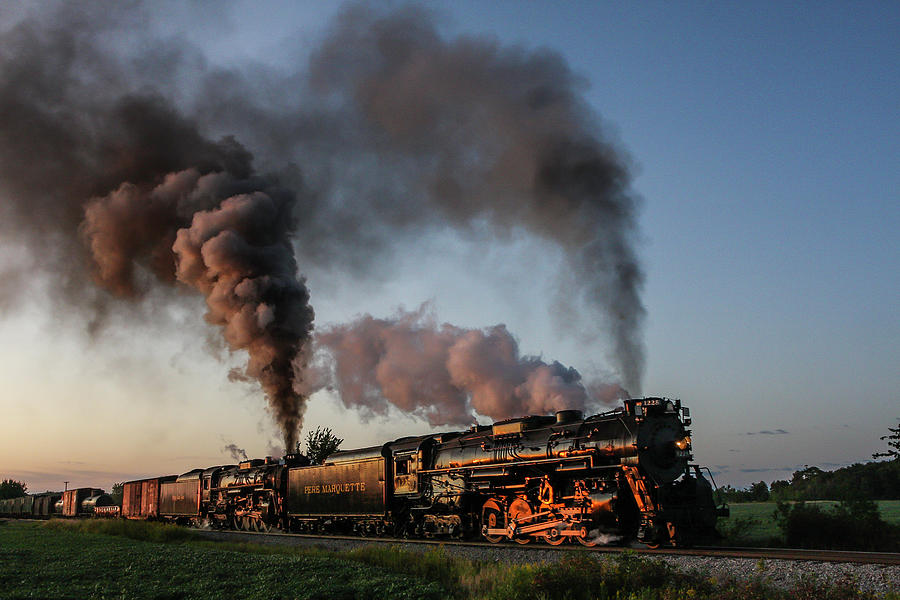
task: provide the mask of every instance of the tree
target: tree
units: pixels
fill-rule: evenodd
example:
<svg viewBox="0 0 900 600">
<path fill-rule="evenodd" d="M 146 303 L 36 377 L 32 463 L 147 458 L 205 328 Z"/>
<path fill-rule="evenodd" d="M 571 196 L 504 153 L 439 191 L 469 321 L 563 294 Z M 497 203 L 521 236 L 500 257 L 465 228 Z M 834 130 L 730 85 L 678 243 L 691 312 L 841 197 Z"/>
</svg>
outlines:
<svg viewBox="0 0 900 600">
<path fill-rule="evenodd" d="M 770 499 L 778 501 L 784 501 L 789 499 L 790 491 L 790 482 L 783 480 L 777 480 L 772 482 L 770 489 Z"/>
<path fill-rule="evenodd" d="M 752 484 L 748 490 L 751 501 L 758 502 L 764 502 L 768 500 L 770 495 L 768 485 L 763 481 Z"/>
<path fill-rule="evenodd" d="M 336 437 L 330 428 L 325 428 L 317 427 L 315 431 L 308 432 L 306 443 L 307 448 L 306 453 L 307 456 L 313 464 L 322 464 L 328 456 L 335 452 L 344 440 Z"/>
<path fill-rule="evenodd" d="M 886 441 L 889 448 L 886 452 L 879 452 L 873 453 L 873 459 L 884 457 L 895 459 L 900 458 L 900 422 L 896 428 L 888 428 L 891 433 L 880 437 L 881 440 Z"/>
<path fill-rule="evenodd" d="M 16 481 L 11 479 L 4 479 L 0 484 L 0 499 L 5 499 L 21 497 L 26 495 L 27 485 L 23 482 Z"/>
<path fill-rule="evenodd" d="M 115 503 L 121 506 L 123 498 L 124 492 L 124 483 L 122 482 L 112 484 L 110 496 L 112 497 Z"/>
</svg>

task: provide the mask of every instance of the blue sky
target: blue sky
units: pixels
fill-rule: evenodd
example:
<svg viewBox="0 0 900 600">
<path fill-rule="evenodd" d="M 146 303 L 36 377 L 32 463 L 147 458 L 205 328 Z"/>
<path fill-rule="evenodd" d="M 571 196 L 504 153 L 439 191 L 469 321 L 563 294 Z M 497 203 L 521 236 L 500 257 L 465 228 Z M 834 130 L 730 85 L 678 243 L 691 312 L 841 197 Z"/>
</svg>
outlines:
<svg viewBox="0 0 900 600">
<path fill-rule="evenodd" d="M 696 459 L 713 467 L 720 485 L 784 478 L 805 464 L 829 467 L 868 459 L 881 445 L 877 438 L 900 419 L 900 107 L 900 4 L 887 2 L 794 4 L 748 3 L 431 2 L 447 35 L 484 35 L 529 48 L 546 47 L 562 54 L 587 87 L 586 97 L 635 165 L 634 187 L 641 197 L 639 252 L 646 268 L 646 394 L 679 397 L 693 409 Z M 222 460 L 220 447 L 231 440 L 260 456 L 273 435 L 256 392 L 226 383 L 227 366 L 203 353 L 199 342 L 136 331 L 125 331 L 114 350 L 85 344 L 36 304 L 0 322 L 5 339 L 0 374 L 9 391 L 0 400 L 18 430 L 36 431 L 47 455 L 33 460 L 15 437 L 0 442 L 0 474 L 19 473 L 43 484 L 73 467 L 56 458 L 70 450 L 86 478 L 185 470 L 199 462 Z M 529 243 L 474 249 L 451 234 L 436 237 L 410 257 L 402 248 L 391 279 L 364 280 L 309 274 L 319 323 L 340 322 L 364 311 L 384 316 L 400 303 L 409 308 L 432 299 L 441 318 L 471 327 L 506 322 L 525 350 L 583 369 L 602 360 L 602 349 L 585 347 L 553 330 L 547 300 L 530 294 L 529 272 L 549 277 L 558 265 Z M 149 26 L 184 35 L 216 64 L 260 62 L 290 68 L 287 49 L 312 47 L 340 5 L 323 3 L 237 2 L 218 15 L 219 4 L 159 5 Z M 325 396 L 311 402 L 306 424 L 332 426 L 351 448 L 429 429 L 427 424 L 402 418 L 366 423 Z M 121 408 L 122 394 L 135 398 L 126 410 L 143 428 L 102 416 Z M 171 357 L 195 353 L 196 373 L 184 373 Z M 63 403 L 76 397 L 95 418 L 84 420 Z M 39 398 L 43 408 L 21 409 L 19 398 Z M 200 431 L 172 427 L 172 422 L 199 424 Z M 43 376 L 47 360 L 56 362 L 53 376 Z M 45 333 L 52 328 L 61 339 L 50 345 Z M 121 449 L 110 469 L 109 446 Z"/>
</svg>

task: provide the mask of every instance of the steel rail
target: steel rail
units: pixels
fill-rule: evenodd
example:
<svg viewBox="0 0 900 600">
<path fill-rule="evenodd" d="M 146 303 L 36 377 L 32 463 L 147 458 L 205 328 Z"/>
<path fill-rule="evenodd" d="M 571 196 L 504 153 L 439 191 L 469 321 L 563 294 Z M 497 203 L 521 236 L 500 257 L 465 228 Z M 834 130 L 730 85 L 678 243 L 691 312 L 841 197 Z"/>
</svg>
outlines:
<svg viewBox="0 0 900 600">
<path fill-rule="evenodd" d="M 484 548 L 499 550 L 512 549 L 520 551 L 621 553 L 626 550 L 649 556 L 704 556 L 722 558 L 732 558 L 875 564 L 900 566 L 900 553 L 804 549 L 729 547 L 657 548 L 608 546 L 584 547 L 577 544 L 554 546 L 537 542 L 525 545 L 507 543 L 493 544 L 489 542 L 411 538 L 370 537 L 339 535 L 322 535 L 276 532 L 254 532 L 253 531 L 217 530 L 196 530 L 203 534 L 224 534 L 234 536 L 261 536 L 273 539 L 283 538 L 287 544 L 290 538 L 329 541 L 348 541 L 360 543 L 391 544 L 411 544 Z"/>
</svg>

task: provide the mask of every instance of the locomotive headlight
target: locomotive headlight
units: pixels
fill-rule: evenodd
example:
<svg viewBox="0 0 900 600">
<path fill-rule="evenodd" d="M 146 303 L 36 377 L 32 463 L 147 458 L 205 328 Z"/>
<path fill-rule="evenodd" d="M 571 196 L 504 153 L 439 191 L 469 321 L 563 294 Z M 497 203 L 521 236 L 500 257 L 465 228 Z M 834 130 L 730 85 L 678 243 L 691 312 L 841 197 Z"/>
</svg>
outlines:
<svg viewBox="0 0 900 600">
<path fill-rule="evenodd" d="M 685 436 L 684 438 L 680 439 L 675 442 L 676 446 L 681 450 L 684 450 L 690 447 L 691 443 L 691 439 L 690 436 Z"/>
</svg>

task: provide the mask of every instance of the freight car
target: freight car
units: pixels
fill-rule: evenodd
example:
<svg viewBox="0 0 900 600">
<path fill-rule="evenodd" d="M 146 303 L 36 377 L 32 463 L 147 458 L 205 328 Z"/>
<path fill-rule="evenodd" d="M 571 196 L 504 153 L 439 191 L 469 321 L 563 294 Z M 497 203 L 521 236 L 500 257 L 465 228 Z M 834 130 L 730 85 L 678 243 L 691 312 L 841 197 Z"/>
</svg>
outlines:
<svg viewBox="0 0 900 600">
<path fill-rule="evenodd" d="M 159 492 L 161 484 L 176 480 L 178 476 L 173 475 L 168 476 L 123 482 L 121 513 L 122 517 L 128 519 L 155 520 L 159 518 Z"/>
<path fill-rule="evenodd" d="M 118 511 L 108 507 L 117 506 L 112 498 L 101 489 L 97 488 L 78 488 L 63 492 L 61 499 L 56 504 L 56 512 L 63 517 L 71 518 L 91 516 L 118 516 Z"/>
<path fill-rule="evenodd" d="M 92 512 L 96 506 L 106 507 L 115 505 L 112 498 L 104 494 L 102 490 L 91 488 L 86 488 L 82 490 L 69 490 L 74 493 L 70 496 L 70 515 L 64 515 L 64 499 L 66 492 L 48 492 L 36 494 L 30 494 L 15 498 L 0 500 L 0 517 L 47 519 L 53 516 L 82 516 Z"/>
</svg>

